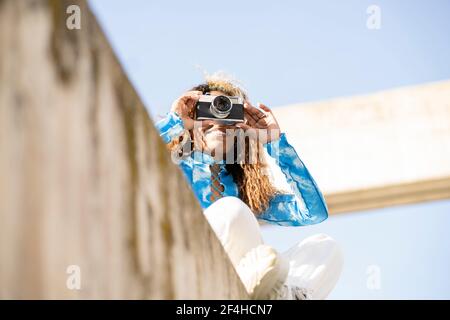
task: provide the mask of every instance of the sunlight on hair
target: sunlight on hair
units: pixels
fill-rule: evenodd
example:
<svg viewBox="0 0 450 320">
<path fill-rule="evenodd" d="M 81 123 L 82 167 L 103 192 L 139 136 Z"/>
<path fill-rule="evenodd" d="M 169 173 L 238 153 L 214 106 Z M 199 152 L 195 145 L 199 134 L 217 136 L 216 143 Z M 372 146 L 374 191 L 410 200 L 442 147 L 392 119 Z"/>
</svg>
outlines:
<svg viewBox="0 0 450 320">
<path fill-rule="evenodd" d="M 214 87 L 218 87 L 219 88 L 225 84 L 230 87 L 234 89 L 233 91 L 245 98 L 247 97 L 247 90 L 243 84 L 242 80 L 237 79 L 237 77 L 223 70 L 218 70 L 210 74 L 204 67 L 200 65 L 196 65 L 195 68 L 201 72 L 206 83 L 210 84 Z"/>
</svg>

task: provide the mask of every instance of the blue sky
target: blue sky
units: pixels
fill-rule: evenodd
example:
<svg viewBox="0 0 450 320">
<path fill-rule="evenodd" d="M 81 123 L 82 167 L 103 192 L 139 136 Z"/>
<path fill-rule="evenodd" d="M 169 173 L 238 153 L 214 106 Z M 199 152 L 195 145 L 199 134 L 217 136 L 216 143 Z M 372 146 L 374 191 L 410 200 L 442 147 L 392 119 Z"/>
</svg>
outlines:
<svg viewBox="0 0 450 320">
<path fill-rule="evenodd" d="M 202 1 L 90 0 L 91 4 L 125 69 L 153 117 L 157 118 L 167 112 L 172 101 L 185 90 L 202 81 L 202 69 L 211 72 L 223 70 L 235 76 L 245 84 L 252 100 L 263 102 L 273 107 L 294 103 L 367 93 L 400 86 L 450 79 L 450 1 L 443 0 L 417 1 L 398 0 L 382 1 L 350 0 L 332 1 L 236 1 L 216 2 Z M 270 228 L 264 232 L 265 239 L 281 250 L 312 233 L 325 232 L 336 238 L 342 246 L 346 256 L 346 265 L 342 277 L 330 298 L 450 298 L 450 234 L 446 229 L 450 224 L 450 200 L 354 213 L 332 217 L 323 224 L 306 228 Z M 380 266 L 382 289 L 373 291 L 366 287 L 368 265 Z M 369 5 L 377 5 L 381 10 L 381 30 L 369 30 L 366 26 L 368 15 L 366 11 Z"/>
<path fill-rule="evenodd" d="M 338 299 L 450 299 L 450 238 L 448 231 L 450 224 L 450 201 L 444 200 L 434 202 L 358 212 L 333 216 L 321 224 L 299 229 L 292 227 L 268 227 L 264 233 L 264 240 L 282 252 L 306 237 L 314 234 L 323 232 L 333 237 L 340 245 L 343 251 L 345 260 L 343 272 L 335 289 L 328 298 Z M 369 278 L 370 266 L 378 266 L 380 273 L 380 289 L 373 289 L 367 285 Z"/>
<path fill-rule="evenodd" d="M 224 70 L 236 76 L 246 85 L 252 98 L 273 106 L 370 92 L 393 87 L 450 78 L 450 42 L 448 38 L 450 27 L 450 1 L 415 1 L 399 0 L 381 1 L 349 0 L 333 1 L 329 0 L 301 1 L 230 1 L 222 2 L 200 1 L 92 0 L 92 4 L 124 66 L 153 115 L 167 111 L 172 100 L 184 90 L 202 81 L 202 74 L 195 66 L 200 65 L 209 72 Z M 366 28 L 367 7 L 375 3 L 381 8 L 381 30 L 370 30 Z"/>
</svg>

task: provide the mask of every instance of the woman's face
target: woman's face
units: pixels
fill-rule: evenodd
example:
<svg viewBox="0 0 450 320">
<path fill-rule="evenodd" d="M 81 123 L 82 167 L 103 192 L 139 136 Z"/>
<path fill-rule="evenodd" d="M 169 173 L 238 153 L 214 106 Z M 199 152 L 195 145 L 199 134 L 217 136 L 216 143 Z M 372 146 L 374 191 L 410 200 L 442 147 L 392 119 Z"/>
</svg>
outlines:
<svg viewBox="0 0 450 320">
<path fill-rule="evenodd" d="M 211 120 L 211 125 L 200 128 L 200 134 L 202 141 L 202 151 L 207 153 L 211 155 L 218 160 L 224 159 L 226 154 L 233 148 L 234 134 L 234 130 L 237 128 L 233 125 L 225 125 Z M 220 91 L 212 91 L 209 93 L 213 96 L 226 95 L 226 94 Z"/>
</svg>

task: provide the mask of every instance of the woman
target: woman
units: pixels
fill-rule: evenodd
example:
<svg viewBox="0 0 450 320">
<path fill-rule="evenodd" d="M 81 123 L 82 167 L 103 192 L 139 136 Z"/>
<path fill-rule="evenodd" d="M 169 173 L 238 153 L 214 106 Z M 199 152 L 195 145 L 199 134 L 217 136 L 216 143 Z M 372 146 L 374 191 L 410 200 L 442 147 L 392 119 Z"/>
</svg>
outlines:
<svg viewBox="0 0 450 320">
<path fill-rule="evenodd" d="M 224 247 L 251 297 L 257 299 L 324 299 L 334 286 L 339 276 L 342 266 L 341 253 L 334 240 L 323 234 L 310 237 L 281 254 L 263 243 L 257 220 L 285 226 L 304 226 L 319 223 L 327 218 L 328 212 L 323 196 L 315 182 L 280 128 L 272 112 L 267 106 L 260 104 L 258 109 L 251 105 L 244 90 L 230 81 L 218 79 L 210 79 L 204 84 L 196 86 L 176 100 L 167 116 L 156 124 L 161 136 L 173 152 L 173 157 L 182 169 L 201 205 L 208 220 Z M 238 96 L 245 101 L 244 108 L 245 122 L 227 126 L 215 120 L 195 121 L 195 105 L 203 94 Z M 264 154 L 273 157 L 286 178 L 290 190 L 284 191 L 275 187 Z"/>
</svg>

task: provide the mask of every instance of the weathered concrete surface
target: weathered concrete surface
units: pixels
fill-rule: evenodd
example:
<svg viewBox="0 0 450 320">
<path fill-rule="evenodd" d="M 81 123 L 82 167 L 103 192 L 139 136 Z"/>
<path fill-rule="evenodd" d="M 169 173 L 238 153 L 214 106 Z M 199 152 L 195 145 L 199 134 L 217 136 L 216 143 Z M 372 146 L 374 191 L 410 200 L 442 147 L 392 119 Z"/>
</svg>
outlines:
<svg viewBox="0 0 450 320">
<path fill-rule="evenodd" d="M 368 95 L 342 98 L 319 102 L 294 105 L 273 109 L 281 126 L 288 133 L 288 138 L 296 147 L 324 193 L 331 213 L 344 212 L 438 199 L 450 198 L 450 81 L 439 82 L 390 90 Z"/>
<path fill-rule="evenodd" d="M 2 0 L 0 7 L 0 298 L 192 298 L 247 298 L 245 290 L 221 246 L 209 226 L 182 175 L 172 163 L 143 106 L 127 79 L 84 1 L 26 1 Z M 82 13 L 82 30 L 66 29 L 66 7 L 78 3 Z M 81 269 L 81 290 L 69 290 L 66 285 L 68 265 L 78 265 Z"/>
</svg>

